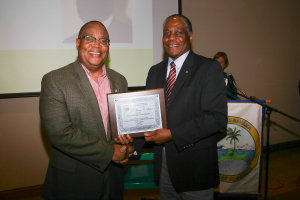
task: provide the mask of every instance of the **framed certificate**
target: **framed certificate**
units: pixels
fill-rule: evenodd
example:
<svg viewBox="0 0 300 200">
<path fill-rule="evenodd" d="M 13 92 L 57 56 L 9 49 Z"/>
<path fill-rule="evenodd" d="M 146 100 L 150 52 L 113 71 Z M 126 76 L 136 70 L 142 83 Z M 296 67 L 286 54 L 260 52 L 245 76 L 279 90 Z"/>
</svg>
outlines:
<svg viewBox="0 0 300 200">
<path fill-rule="evenodd" d="M 138 91 L 122 93 L 115 93 L 107 95 L 112 136 L 112 138 L 115 138 L 122 134 L 129 134 L 133 137 L 143 137 L 145 132 L 151 131 L 162 128 L 167 128 L 166 115 L 166 110 L 164 93 L 164 89 L 162 87 L 161 89 L 157 89 Z"/>
</svg>

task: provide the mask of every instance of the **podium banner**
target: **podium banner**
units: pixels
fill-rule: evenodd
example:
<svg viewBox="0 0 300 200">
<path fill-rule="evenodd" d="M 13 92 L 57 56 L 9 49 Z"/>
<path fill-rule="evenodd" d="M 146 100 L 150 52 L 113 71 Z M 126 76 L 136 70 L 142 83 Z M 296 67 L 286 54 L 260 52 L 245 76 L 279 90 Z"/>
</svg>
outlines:
<svg viewBox="0 0 300 200">
<path fill-rule="evenodd" d="M 218 157 L 220 176 L 220 185 L 214 190 L 221 193 L 248 194 L 256 194 L 260 193 L 261 177 L 261 164 L 262 142 L 262 138 L 264 114 L 264 109 L 262 106 L 251 101 L 245 101 L 237 100 L 235 101 L 228 101 L 228 123 L 226 129 L 222 130 L 218 136 L 219 138 L 217 146 L 218 146 Z M 261 103 L 265 103 L 265 101 L 260 100 Z"/>
</svg>

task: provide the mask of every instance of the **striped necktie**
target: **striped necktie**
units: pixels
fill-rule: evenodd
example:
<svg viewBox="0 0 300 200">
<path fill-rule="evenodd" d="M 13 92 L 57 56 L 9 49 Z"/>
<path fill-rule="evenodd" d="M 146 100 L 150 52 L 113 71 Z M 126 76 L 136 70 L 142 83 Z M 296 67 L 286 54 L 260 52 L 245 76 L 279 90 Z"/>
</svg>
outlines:
<svg viewBox="0 0 300 200">
<path fill-rule="evenodd" d="M 171 67 L 170 72 L 167 78 L 167 83 L 165 93 L 166 104 L 167 106 L 170 98 L 171 92 L 173 88 L 175 82 L 176 76 L 176 71 L 175 66 L 176 66 L 174 62 L 172 62 L 170 63 Z"/>
</svg>

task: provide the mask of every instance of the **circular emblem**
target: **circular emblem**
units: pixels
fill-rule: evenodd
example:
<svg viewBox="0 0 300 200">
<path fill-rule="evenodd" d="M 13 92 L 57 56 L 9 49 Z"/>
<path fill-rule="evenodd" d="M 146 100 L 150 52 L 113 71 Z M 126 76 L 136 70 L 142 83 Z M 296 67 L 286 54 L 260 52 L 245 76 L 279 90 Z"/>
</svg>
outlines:
<svg viewBox="0 0 300 200">
<path fill-rule="evenodd" d="M 127 112 L 129 111 L 130 107 L 129 105 L 124 105 L 124 111 Z"/>
<path fill-rule="evenodd" d="M 218 142 L 218 157 L 220 176 L 220 181 L 225 182 L 233 183 L 238 181 L 242 179 L 250 173 L 257 164 L 261 153 L 260 137 L 258 132 L 252 124 L 246 120 L 238 117 L 234 117 L 228 116 L 228 123 L 225 137 Z"/>
</svg>

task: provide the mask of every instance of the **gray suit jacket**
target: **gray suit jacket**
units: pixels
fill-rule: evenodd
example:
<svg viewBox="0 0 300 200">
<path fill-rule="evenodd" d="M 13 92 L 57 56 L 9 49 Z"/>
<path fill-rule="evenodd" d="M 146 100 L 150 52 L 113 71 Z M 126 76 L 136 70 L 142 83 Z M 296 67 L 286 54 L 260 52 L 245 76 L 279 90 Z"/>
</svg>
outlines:
<svg viewBox="0 0 300 200">
<path fill-rule="evenodd" d="M 51 141 L 52 145 L 51 156 L 48 170 L 44 186 L 43 197 L 47 199 L 100 199 L 101 190 L 106 187 L 102 185 L 103 173 L 111 174 L 119 180 L 110 182 L 114 185 L 113 191 L 113 195 L 120 196 L 123 192 L 123 175 L 122 167 L 111 162 L 114 151 L 111 138 L 110 125 L 108 125 L 108 139 L 107 139 L 98 103 L 92 87 L 79 61 L 77 61 L 59 69 L 53 71 L 45 75 L 42 80 L 42 86 L 40 98 L 40 114 L 42 125 Z M 121 92 L 125 92 L 129 89 L 125 77 L 113 70 L 107 68 L 107 75 L 109 80 L 112 93 Z"/>
</svg>

